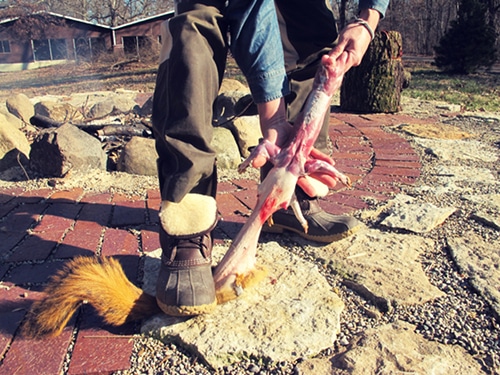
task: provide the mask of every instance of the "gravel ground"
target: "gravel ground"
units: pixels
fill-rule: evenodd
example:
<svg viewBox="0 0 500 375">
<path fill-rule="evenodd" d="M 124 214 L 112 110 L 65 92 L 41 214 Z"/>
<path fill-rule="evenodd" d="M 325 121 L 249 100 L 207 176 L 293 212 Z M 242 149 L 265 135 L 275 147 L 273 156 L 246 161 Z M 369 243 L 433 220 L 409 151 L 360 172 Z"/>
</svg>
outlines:
<svg viewBox="0 0 500 375">
<path fill-rule="evenodd" d="M 487 374 L 500 374 L 500 318 L 496 316 L 485 299 L 478 294 L 453 263 L 447 249 L 446 238 L 452 236 L 456 237 L 465 231 L 473 231 L 486 241 L 499 239 L 500 232 L 470 218 L 473 208 L 471 203 L 460 198 L 460 194 L 447 194 L 438 198 L 432 194 L 419 192 L 418 187 L 423 185 L 432 186 L 436 184 L 436 176 L 432 176 L 432 169 L 438 162 L 434 156 L 415 144 L 423 162 L 422 175 L 417 184 L 404 189 L 404 193 L 438 206 L 453 206 L 459 209 L 443 225 L 426 235 L 435 240 L 435 248 L 421 255 L 422 265 L 432 284 L 446 293 L 445 297 L 422 305 L 406 307 L 396 305 L 391 312 L 381 315 L 376 308 L 343 285 L 339 276 L 332 270 L 321 267 L 326 278 L 345 303 L 346 307 L 342 315 L 341 334 L 333 346 L 320 353 L 318 357 L 329 357 L 339 352 L 343 346 L 348 345 L 353 336 L 369 328 L 399 320 L 415 324 L 418 332 L 428 339 L 445 344 L 456 344 L 462 346 L 480 363 Z M 165 344 L 152 338 L 141 337 L 136 340 L 131 370 L 115 374 L 301 374 L 296 362 L 269 363 L 258 358 L 241 362 L 214 372 L 206 366 L 196 357 L 175 344 Z M 455 117 L 446 122 L 471 133 L 479 135 L 478 139 L 496 148 L 500 148 L 500 122 L 471 117 Z M 310 262 L 321 264 L 293 239 L 280 239 L 281 244 Z M 463 182 L 463 186 L 478 194 L 500 194 L 500 184 L 492 185 Z M 500 176 L 499 163 L 471 162 L 467 166 L 489 168 L 495 175 Z M 363 220 L 367 226 L 383 230 L 375 220 Z"/>
<path fill-rule="evenodd" d="M 375 307 L 344 286 L 341 279 L 334 271 L 324 267 L 307 251 L 307 247 L 293 240 L 267 235 L 306 260 L 319 265 L 328 281 L 343 300 L 346 307 L 342 315 L 341 332 L 337 341 L 329 348 L 320 353 L 318 357 L 329 357 L 337 353 L 350 342 L 353 336 L 367 329 L 398 320 L 402 320 L 416 325 L 418 330 L 425 338 L 447 344 L 457 344 L 463 347 L 480 363 L 487 374 L 500 374 L 500 317 L 495 316 L 488 304 L 472 287 L 465 276 L 461 274 L 451 259 L 445 238 L 452 236 L 456 237 L 465 231 L 473 231 L 486 241 L 499 239 L 500 232 L 470 218 L 473 208 L 472 203 L 460 198 L 460 194 L 449 194 L 438 197 L 418 190 L 418 186 L 435 186 L 438 178 L 432 174 L 432 168 L 439 163 L 435 156 L 415 144 L 414 148 L 420 153 L 423 164 L 422 174 L 415 186 L 405 187 L 402 192 L 438 206 L 453 206 L 459 208 L 443 225 L 426 235 L 434 240 L 436 246 L 421 257 L 423 267 L 432 284 L 446 293 L 446 297 L 418 306 L 395 306 L 390 313 L 381 315 Z M 131 370 L 114 373 L 122 374 L 301 374 L 296 365 L 302 360 L 292 363 L 288 362 L 272 363 L 256 358 L 238 363 L 215 372 L 208 367 L 197 357 L 176 344 L 165 344 L 153 338 L 136 336 Z M 145 194 L 147 189 L 157 189 L 157 179 L 152 177 L 140 177 L 117 173 L 102 173 L 82 176 L 70 176 L 64 179 L 18 181 L 13 184 L 29 189 L 39 189 L 48 185 L 62 188 L 81 187 L 87 190 L 120 191 L 135 195 Z M 470 133 L 477 134 L 480 141 L 500 149 L 500 120 L 493 121 L 478 117 L 459 117 L 450 118 L 446 122 Z M 500 184 L 494 185 L 458 182 L 462 186 L 467 187 L 475 194 L 500 194 Z M 500 178 L 500 167 L 498 163 L 467 162 L 468 166 L 489 169 Z M 1 175 L 0 186 L 11 186 L 16 177 Z M 375 219 L 362 218 L 363 222 L 370 227 L 384 230 Z M 221 171 L 219 175 L 221 180 L 232 178 L 232 171 Z M 256 172 L 250 172 L 249 177 L 257 178 Z M 361 219 L 361 211 L 354 215 Z M 412 142 L 412 137 L 404 135 Z M 422 116 L 429 116 L 424 111 Z M 378 208 L 375 202 L 373 208 Z"/>
</svg>

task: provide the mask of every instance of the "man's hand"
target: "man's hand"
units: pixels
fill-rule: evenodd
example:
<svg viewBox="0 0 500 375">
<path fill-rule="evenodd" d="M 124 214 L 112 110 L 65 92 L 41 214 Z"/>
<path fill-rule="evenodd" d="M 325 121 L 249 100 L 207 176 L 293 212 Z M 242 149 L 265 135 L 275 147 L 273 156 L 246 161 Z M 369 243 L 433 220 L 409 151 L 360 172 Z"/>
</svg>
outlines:
<svg viewBox="0 0 500 375">
<path fill-rule="evenodd" d="M 339 39 L 337 46 L 328 54 L 337 60 L 344 52 L 347 53 L 346 62 L 346 72 L 353 66 L 358 66 L 367 50 L 371 40 L 371 36 L 368 30 L 363 25 L 356 23 L 350 23 L 340 32 Z M 367 22 L 374 31 L 378 24 L 380 18 L 380 14 L 378 11 L 371 9 L 361 10 L 359 18 Z"/>
</svg>

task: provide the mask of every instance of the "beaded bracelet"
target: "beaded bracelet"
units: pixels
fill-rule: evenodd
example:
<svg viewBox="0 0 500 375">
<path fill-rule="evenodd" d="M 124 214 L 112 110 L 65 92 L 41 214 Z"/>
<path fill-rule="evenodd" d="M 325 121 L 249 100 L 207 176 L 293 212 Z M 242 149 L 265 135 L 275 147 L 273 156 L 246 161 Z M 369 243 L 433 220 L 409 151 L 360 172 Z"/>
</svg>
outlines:
<svg viewBox="0 0 500 375">
<path fill-rule="evenodd" d="M 359 18 L 355 18 L 351 23 L 352 24 L 358 24 L 363 26 L 369 33 L 372 41 L 374 39 L 375 35 L 373 30 L 369 24 L 364 20 Z"/>
</svg>

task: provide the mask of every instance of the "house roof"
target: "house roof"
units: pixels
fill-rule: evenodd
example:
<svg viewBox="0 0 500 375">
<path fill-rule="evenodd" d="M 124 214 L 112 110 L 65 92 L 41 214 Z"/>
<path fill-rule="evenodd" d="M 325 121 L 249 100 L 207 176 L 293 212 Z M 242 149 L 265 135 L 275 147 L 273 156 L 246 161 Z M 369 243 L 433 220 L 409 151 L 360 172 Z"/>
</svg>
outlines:
<svg viewBox="0 0 500 375">
<path fill-rule="evenodd" d="M 155 19 L 156 18 L 161 18 L 167 16 L 172 16 L 174 15 L 174 11 L 170 11 L 162 13 L 159 14 L 144 18 L 129 22 L 129 23 L 124 24 L 116 26 L 111 29 L 115 30 L 127 27 L 144 22 L 147 22 Z"/>
<path fill-rule="evenodd" d="M 151 16 L 130 22 L 128 23 L 113 27 L 100 24 L 68 16 L 65 16 L 57 13 L 44 11 L 43 11 L 33 13 L 35 14 L 47 14 L 55 17 L 60 18 L 66 19 L 71 21 L 90 25 L 110 30 L 115 30 L 127 27 L 144 22 L 147 22 L 155 19 L 156 18 L 160 18 L 174 14 L 174 11 L 170 11 Z M 12 17 L 4 20 L 0 20 L 0 24 L 11 22 L 16 20 L 20 17 Z"/>
</svg>

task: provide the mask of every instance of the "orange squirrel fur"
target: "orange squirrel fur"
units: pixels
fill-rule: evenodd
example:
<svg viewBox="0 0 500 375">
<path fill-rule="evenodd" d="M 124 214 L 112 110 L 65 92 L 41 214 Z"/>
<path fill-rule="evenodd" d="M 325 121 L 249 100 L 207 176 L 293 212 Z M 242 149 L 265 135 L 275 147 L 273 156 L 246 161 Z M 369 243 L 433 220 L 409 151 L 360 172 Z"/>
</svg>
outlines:
<svg viewBox="0 0 500 375">
<path fill-rule="evenodd" d="M 81 304 L 86 302 L 92 305 L 105 322 L 111 325 L 118 326 L 130 321 L 143 319 L 161 311 L 157 305 L 156 298 L 145 293 L 128 280 L 119 262 L 115 259 L 108 257 L 77 257 L 70 261 L 52 277 L 44 291 L 47 295 L 44 299 L 34 302 L 22 327 L 22 332 L 25 337 L 34 338 L 59 335 L 70 319 Z"/>
</svg>

